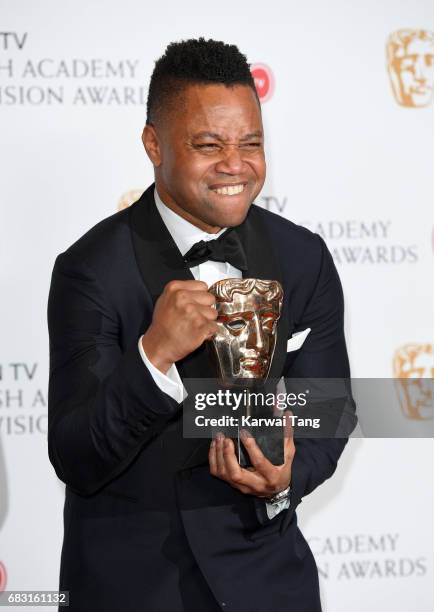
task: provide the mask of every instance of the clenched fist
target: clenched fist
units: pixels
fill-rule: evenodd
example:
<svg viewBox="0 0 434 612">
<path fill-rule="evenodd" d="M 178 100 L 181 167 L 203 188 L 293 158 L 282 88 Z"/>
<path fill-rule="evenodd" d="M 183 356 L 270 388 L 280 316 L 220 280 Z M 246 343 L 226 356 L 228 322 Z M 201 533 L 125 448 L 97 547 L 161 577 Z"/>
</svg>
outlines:
<svg viewBox="0 0 434 612">
<path fill-rule="evenodd" d="M 176 280 L 168 283 L 156 303 L 151 324 L 142 339 L 142 346 L 148 358 L 161 372 L 166 373 L 173 363 L 185 357 L 214 335 L 218 328 L 216 323 L 217 311 L 213 306 L 216 298 L 208 292 L 207 284 L 197 280 L 180 281 Z"/>
</svg>

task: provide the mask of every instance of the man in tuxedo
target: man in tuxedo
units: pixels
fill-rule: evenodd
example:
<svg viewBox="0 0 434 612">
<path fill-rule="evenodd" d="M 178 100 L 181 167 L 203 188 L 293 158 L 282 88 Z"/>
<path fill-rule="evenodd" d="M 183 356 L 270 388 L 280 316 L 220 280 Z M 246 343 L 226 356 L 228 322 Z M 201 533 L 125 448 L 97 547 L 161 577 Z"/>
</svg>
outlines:
<svg viewBox="0 0 434 612">
<path fill-rule="evenodd" d="M 201 38 L 172 44 L 155 64 L 150 84 L 143 144 L 155 170 L 155 181 L 134 205 L 100 222 L 55 259 L 47 314 L 50 337 L 49 456 L 59 478 L 66 484 L 60 588 L 70 593 L 70 610 L 101 612 L 257 610 L 316 612 L 321 609 L 316 565 L 311 550 L 297 526 L 296 509 L 302 499 L 333 474 L 347 438 L 285 439 L 285 464 L 271 465 L 252 438 L 243 439 L 253 467 L 246 469 L 238 465 L 232 440 L 221 435 L 212 441 L 183 438 L 182 422 L 183 381 L 214 375 L 205 344 L 217 330 L 215 300 L 207 288 L 221 278 L 278 279 L 285 291 L 270 377 L 350 377 L 343 328 L 343 296 L 335 265 L 321 237 L 253 204 L 265 180 L 264 138 L 260 104 L 245 56 L 235 46 Z"/>
</svg>

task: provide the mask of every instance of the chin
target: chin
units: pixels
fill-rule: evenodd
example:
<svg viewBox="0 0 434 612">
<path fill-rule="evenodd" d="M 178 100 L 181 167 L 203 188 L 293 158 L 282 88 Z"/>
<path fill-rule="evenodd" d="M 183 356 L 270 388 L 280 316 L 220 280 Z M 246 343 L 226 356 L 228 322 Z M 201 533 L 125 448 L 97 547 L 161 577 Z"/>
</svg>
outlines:
<svg viewBox="0 0 434 612">
<path fill-rule="evenodd" d="M 220 214 L 216 213 L 214 220 L 214 224 L 220 227 L 235 227 L 241 224 L 245 219 L 248 213 L 251 204 L 239 210 L 235 211 L 232 210 L 223 212 Z"/>
</svg>

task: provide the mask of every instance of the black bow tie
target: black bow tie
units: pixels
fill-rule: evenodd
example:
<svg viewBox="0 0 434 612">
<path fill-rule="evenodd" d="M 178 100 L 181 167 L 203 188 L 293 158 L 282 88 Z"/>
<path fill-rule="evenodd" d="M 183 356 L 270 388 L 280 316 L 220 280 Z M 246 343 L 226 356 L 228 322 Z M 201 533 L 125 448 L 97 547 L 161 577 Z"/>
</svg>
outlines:
<svg viewBox="0 0 434 612">
<path fill-rule="evenodd" d="M 184 256 L 184 260 L 189 268 L 199 265 L 209 260 L 223 262 L 227 262 L 236 268 L 243 271 L 247 270 L 247 260 L 245 252 L 237 233 L 230 228 L 223 233 L 218 239 L 207 241 L 200 241 L 194 244 L 190 250 Z"/>
</svg>

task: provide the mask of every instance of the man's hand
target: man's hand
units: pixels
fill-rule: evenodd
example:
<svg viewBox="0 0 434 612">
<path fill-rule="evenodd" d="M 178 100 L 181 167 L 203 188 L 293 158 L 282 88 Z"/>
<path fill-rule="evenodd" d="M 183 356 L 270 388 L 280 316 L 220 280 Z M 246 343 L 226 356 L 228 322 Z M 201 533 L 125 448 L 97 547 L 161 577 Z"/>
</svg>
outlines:
<svg viewBox="0 0 434 612">
<path fill-rule="evenodd" d="M 171 281 L 165 287 L 163 292 L 156 302 L 152 322 L 142 339 L 142 346 L 148 358 L 158 369 L 164 373 L 168 371 L 172 364 L 194 351 L 206 340 L 212 337 L 218 328 L 216 323 L 217 311 L 213 306 L 215 302 L 215 297 L 209 293 L 205 282 L 193 280 L 186 281 Z"/>
<path fill-rule="evenodd" d="M 212 441 L 209 452 L 209 462 L 211 474 L 224 480 L 243 493 L 268 498 L 288 487 L 291 481 L 291 468 L 296 449 L 293 438 L 293 433 L 290 420 L 286 419 L 284 450 L 285 464 L 278 466 L 273 465 L 263 454 L 253 437 L 246 432 L 241 432 L 241 438 L 250 458 L 252 466 L 246 469 L 239 465 L 235 452 L 234 444 L 231 438 L 227 438 L 221 433 L 217 434 L 216 438 Z"/>
</svg>

